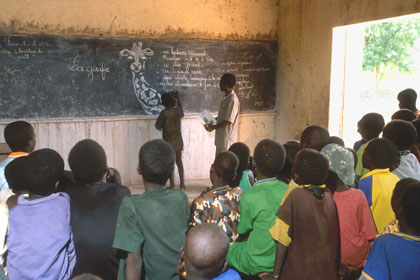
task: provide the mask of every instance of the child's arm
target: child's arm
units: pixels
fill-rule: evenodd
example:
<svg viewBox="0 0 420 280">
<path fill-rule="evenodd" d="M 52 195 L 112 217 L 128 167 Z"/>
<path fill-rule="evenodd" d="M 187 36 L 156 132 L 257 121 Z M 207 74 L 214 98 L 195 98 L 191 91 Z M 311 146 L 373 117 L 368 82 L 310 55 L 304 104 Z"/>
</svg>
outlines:
<svg viewBox="0 0 420 280">
<path fill-rule="evenodd" d="M 179 93 L 176 89 L 173 93 L 175 97 L 175 98 L 177 101 L 177 113 L 180 118 L 184 117 L 184 113 L 183 109 L 182 104 L 179 97 Z"/>
<path fill-rule="evenodd" d="M 177 106 L 181 108 L 182 108 L 182 104 L 179 97 L 179 92 L 176 90 L 173 91 L 174 96 L 177 101 Z"/>
<path fill-rule="evenodd" d="M 140 254 L 138 253 L 128 253 L 126 261 L 126 265 L 125 272 L 126 280 L 136 280 L 140 279 L 142 266 L 142 258 Z"/>
<path fill-rule="evenodd" d="M 263 278 L 264 280 L 279 279 L 279 276 L 281 272 L 281 270 L 285 260 L 288 248 L 289 247 L 287 247 L 283 245 L 278 242 L 276 242 L 276 254 L 274 270 L 272 275 L 269 275 Z"/>
<path fill-rule="evenodd" d="M 68 246 L 67 250 L 69 261 L 69 263 L 70 271 L 73 272 L 76 262 L 76 255 L 75 250 L 73 237 L 73 233 L 71 231 L 70 242 Z"/>
<path fill-rule="evenodd" d="M 164 111 L 161 111 L 158 118 L 155 123 L 155 128 L 160 131 L 162 131 L 163 128 L 165 124 L 165 120 L 166 122 Z"/>
</svg>

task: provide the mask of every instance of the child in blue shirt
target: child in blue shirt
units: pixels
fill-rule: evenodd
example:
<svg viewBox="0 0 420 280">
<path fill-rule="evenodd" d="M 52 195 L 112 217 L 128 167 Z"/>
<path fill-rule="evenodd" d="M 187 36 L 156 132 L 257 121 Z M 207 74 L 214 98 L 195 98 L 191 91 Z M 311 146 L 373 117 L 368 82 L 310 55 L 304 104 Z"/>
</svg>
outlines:
<svg viewBox="0 0 420 280">
<path fill-rule="evenodd" d="M 420 220 L 417 215 L 420 211 L 420 182 L 409 185 L 403 195 L 400 207 L 397 211 L 396 215 L 400 225 L 401 232 L 397 233 L 392 233 L 383 235 L 377 238 L 372 248 L 360 279 L 364 280 L 371 279 L 391 279 L 396 280 L 401 279 L 419 279 L 420 273 Z"/>
<path fill-rule="evenodd" d="M 34 129 L 32 125 L 25 121 L 15 121 L 7 125 L 4 130 L 4 136 L 5 140 L 9 147 L 12 151 L 5 160 L 0 163 L 0 190 L 8 190 L 10 189 L 7 181 L 4 175 L 4 171 L 7 165 L 16 158 L 27 155 L 34 150 L 36 142 Z"/>
<path fill-rule="evenodd" d="M 70 200 L 68 195 L 63 193 L 55 193 L 55 188 L 64 170 L 64 161 L 56 151 L 49 149 L 35 151 L 23 160 L 27 160 L 25 169 L 20 171 L 28 188 L 29 196 L 19 195 L 16 206 L 9 210 L 9 230 L 7 236 L 7 245 L 8 249 L 7 264 L 10 279 L 70 279 L 72 274 L 76 259 L 70 222 Z"/>
</svg>

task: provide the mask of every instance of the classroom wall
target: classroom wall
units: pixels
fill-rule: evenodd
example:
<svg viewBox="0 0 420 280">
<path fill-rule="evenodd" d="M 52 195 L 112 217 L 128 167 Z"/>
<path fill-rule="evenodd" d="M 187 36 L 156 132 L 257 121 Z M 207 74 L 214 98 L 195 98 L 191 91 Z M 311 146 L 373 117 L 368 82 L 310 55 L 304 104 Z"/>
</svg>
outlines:
<svg viewBox="0 0 420 280">
<path fill-rule="evenodd" d="M 18 33 L 40 33 L 51 34 L 116 37 L 165 38 L 192 38 L 215 39 L 253 39 L 276 40 L 278 0 L 185 0 L 181 1 L 173 0 L 120 0 L 116 1 L 102 0 L 71 0 L 63 1 L 39 0 L 35 1 L 19 0 L 1 0 L 0 5 L 0 28 L 4 31 Z"/>
<path fill-rule="evenodd" d="M 0 34 L 45 34 L 69 36 L 116 37 L 125 38 L 170 38 L 230 40 L 266 40 L 275 41 L 277 37 L 278 0 L 186 0 L 182 1 L 170 0 L 121 0 L 117 1 L 101 0 L 76 0 L 62 1 L 40 0 L 35 1 L 17 0 L 1 0 L 0 5 Z M 85 138 L 92 138 L 99 142 L 107 152 L 109 166 L 119 169 L 126 185 L 140 184 L 140 178 L 136 171 L 138 151 L 141 144 L 152 139 L 160 138 L 161 134 L 154 127 L 155 117 L 140 116 L 116 118 L 59 119 L 49 120 L 30 120 L 34 124 L 37 135 L 37 148 L 49 147 L 57 150 L 66 161 L 70 149 L 78 141 Z M 210 133 L 204 130 L 196 115 L 188 115 L 181 121 L 185 147 L 183 158 L 187 179 L 208 178 L 209 169 L 214 156 L 214 132 Z M 235 137 L 240 141 L 248 143 L 252 151 L 257 142 L 264 138 L 274 138 L 275 134 L 274 123 L 275 113 L 258 113 L 254 114 L 244 114 L 239 117 L 239 127 Z M 0 142 L 4 141 L 2 133 L 5 125 L 9 121 L 1 121 L 0 126 Z"/>
<path fill-rule="evenodd" d="M 303 129 L 307 126 L 313 124 L 328 126 L 332 44 L 332 28 L 334 27 L 410 14 L 420 12 L 420 1 L 412 0 L 397 1 L 392 0 L 279 0 L 278 40 L 279 44 L 277 82 L 277 109 L 279 113 L 276 119 L 276 135 L 278 140 L 284 142 L 290 139 L 298 139 Z"/>
</svg>

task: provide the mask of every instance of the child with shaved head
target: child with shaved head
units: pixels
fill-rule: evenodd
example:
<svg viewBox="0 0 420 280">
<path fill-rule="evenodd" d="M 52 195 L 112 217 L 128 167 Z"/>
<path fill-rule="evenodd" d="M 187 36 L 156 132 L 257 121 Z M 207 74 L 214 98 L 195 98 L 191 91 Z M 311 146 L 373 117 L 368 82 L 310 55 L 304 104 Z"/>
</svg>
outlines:
<svg viewBox="0 0 420 280">
<path fill-rule="evenodd" d="M 302 149 L 305 148 L 311 148 L 320 151 L 325 145 L 329 144 L 330 140 L 330 136 L 328 131 L 324 128 L 320 126 L 314 125 L 306 128 L 302 133 L 300 141 L 300 146 Z"/>
<path fill-rule="evenodd" d="M 241 279 L 239 275 L 235 270 L 231 269 L 226 270 L 227 264 L 225 259 L 229 248 L 229 238 L 221 228 L 213 224 L 201 224 L 191 229 L 188 233 L 185 245 L 183 250 L 181 253 L 181 265 L 183 262 L 187 280 L 208 280 L 212 279 L 217 280 L 239 280 Z"/>
<path fill-rule="evenodd" d="M 210 170 L 210 178 L 213 185 L 211 190 L 202 194 L 193 201 L 191 209 L 191 217 L 190 226 L 194 226 L 198 224 L 209 223 L 214 223 L 223 229 L 233 242 L 238 236 L 237 228 L 239 221 L 239 203 L 242 192 L 239 187 L 231 188 L 230 185 L 237 175 L 237 170 L 239 163 L 237 156 L 234 153 L 227 151 L 218 154 Z"/>
</svg>

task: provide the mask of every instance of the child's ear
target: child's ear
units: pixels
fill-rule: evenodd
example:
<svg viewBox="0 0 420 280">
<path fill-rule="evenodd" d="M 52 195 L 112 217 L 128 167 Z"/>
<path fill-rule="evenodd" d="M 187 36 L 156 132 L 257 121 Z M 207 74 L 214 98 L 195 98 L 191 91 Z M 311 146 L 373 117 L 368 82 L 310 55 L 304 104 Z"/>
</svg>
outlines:
<svg viewBox="0 0 420 280">
<path fill-rule="evenodd" d="M 232 181 L 234 181 L 237 177 L 238 173 L 237 175 L 237 171 L 235 171 L 233 175 Z"/>
<path fill-rule="evenodd" d="M 227 267 L 227 263 L 226 260 L 225 260 L 221 270 L 220 273 L 220 274 L 226 271 Z"/>
<path fill-rule="evenodd" d="M 60 182 L 60 181 L 58 180 L 55 184 L 54 188 L 56 191 L 58 186 Z"/>
<path fill-rule="evenodd" d="M 396 219 L 400 221 L 403 219 L 404 219 L 403 211 L 403 207 L 402 209 L 401 205 L 399 205 L 396 210 L 395 213 Z"/>
</svg>

